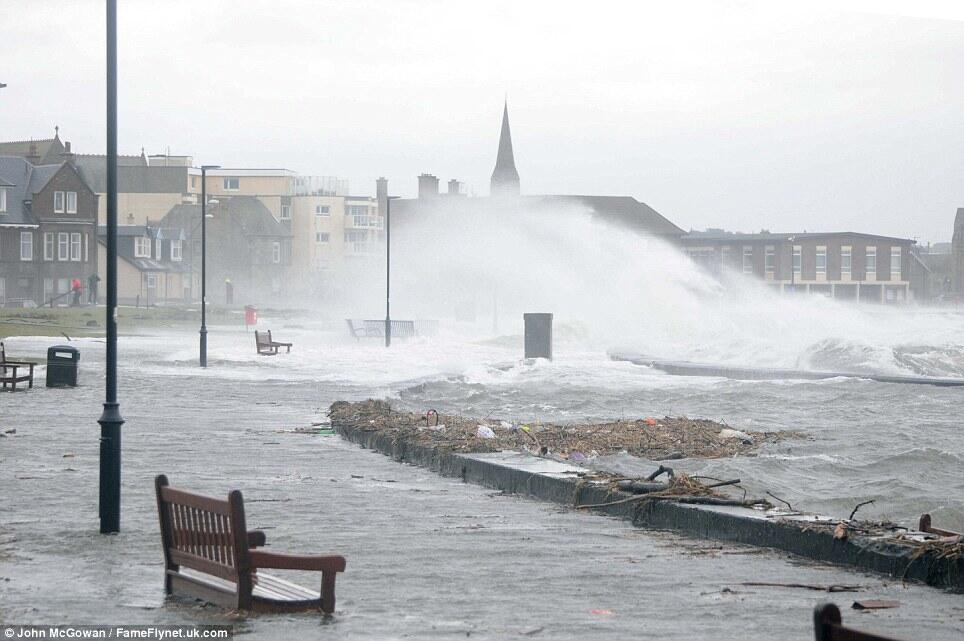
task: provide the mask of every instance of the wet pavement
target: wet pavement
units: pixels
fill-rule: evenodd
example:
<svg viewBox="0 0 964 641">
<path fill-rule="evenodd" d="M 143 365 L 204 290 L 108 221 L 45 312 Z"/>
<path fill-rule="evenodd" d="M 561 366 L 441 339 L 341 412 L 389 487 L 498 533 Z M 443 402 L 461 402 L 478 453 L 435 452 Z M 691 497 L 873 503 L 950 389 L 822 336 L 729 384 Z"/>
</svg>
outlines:
<svg viewBox="0 0 964 641">
<path fill-rule="evenodd" d="M 212 368 L 200 373 L 192 363 L 196 332 L 125 338 L 121 345 L 121 410 L 125 417 L 122 534 L 104 537 L 97 533 L 98 418 L 102 399 L 103 344 L 95 340 L 75 341 L 82 351 L 81 388 L 48 390 L 41 385 L 27 393 L 0 395 L 0 431 L 17 430 L 0 441 L 0 623 L 233 623 L 251 639 L 316 638 L 529 638 L 810 639 L 812 606 L 827 599 L 842 606 L 845 623 L 907 639 L 959 639 L 964 632 L 964 598 L 938 590 L 796 559 L 770 551 L 637 530 L 622 522 L 497 493 L 396 462 L 333 437 L 292 433 L 321 419 L 331 401 L 383 395 L 388 382 L 408 375 L 372 352 L 372 362 L 353 379 L 319 375 L 285 375 L 285 357 L 254 358 L 253 340 L 236 329 L 212 331 Z M 162 589 L 162 562 L 152 478 L 163 471 L 174 485 L 219 496 L 237 487 L 245 493 L 249 527 L 266 530 L 270 550 L 342 554 L 348 558 L 347 572 L 338 578 L 338 614 L 328 623 L 313 615 L 243 616 L 196 604 L 165 601 Z M 861 592 L 829 594 L 803 589 L 741 585 L 748 582 L 860 585 Z M 898 599 L 900 608 L 865 614 L 849 609 L 854 599 Z M 7 340 L 9 352 L 39 354 L 52 339 Z M 297 349 L 310 339 L 292 330 Z M 315 582 L 309 574 L 293 580 Z"/>
</svg>

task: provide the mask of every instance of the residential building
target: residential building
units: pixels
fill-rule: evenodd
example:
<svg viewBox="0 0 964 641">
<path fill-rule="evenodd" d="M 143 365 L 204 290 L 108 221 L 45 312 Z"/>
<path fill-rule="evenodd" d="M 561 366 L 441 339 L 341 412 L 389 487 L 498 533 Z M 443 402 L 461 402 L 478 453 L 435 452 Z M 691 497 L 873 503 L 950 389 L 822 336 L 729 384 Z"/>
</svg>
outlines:
<svg viewBox="0 0 964 641">
<path fill-rule="evenodd" d="M 118 155 L 117 180 L 117 212 L 119 225 L 146 225 L 149 220 L 159 220 L 173 207 L 180 204 L 197 202 L 196 196 L 190 193 L 188 174 L 191 159 L 187 157 L 152 156 L 148 158 L 142 150 L 139 156 Z M 76 154 L 73 161 L 92 189 L 101 196 L 98 219 L 100 225 L 106 225 L 106 155 Z"/>
<path fill-rule="evenodd" d="M 377 199 L 363 196 L 300 196 L 292 199 L 292 253 L 293 271 L 304 276 L 314 276 L 314 282 L 324 281 L 319 276 L 335 277 L 336 272 L 377 253 L 384 229 L 383 218 L 379 215 Z"/>
<path fill-rule="evenodd" d="M 30 306 L 47 304 L 70 303 L 70 282 L 76 278 L 86 286 L 88 277 L 96 271 L 98 251 L 96 239 L 97 196 L 71 162 L 62 160 L 55 164 L 35 165 L 21 156 L 0 156 L 0 305 Z M 38 157 L 39 150 L 30 149 L 29 156 Z M 49 147 L 55 149 L 58 139 Z"/>
<path fill-rule="evenodd" d="M 772 233 L 765 231 L 756 234 L 736 233 L 713 229 L 705 231 L 692 231 L 681 238 L 683 250 L 709 273 L 720 275 L 727 271 L 739 273 L 760 279 L 775 289 L 786 292 L 821 293 L 835 298 L 874 302 L 905 302 L 912 299 L 912 275 L 919 260 L 911 250 L 915 240 L 851 232 L 807 233 Z"/>
<path fill-rule="evenodd" d="M 117 240 L 117 294 L 119 304 L 148 306 L 189 301 L 191 288 L 191 269 L 183 260 L 184 232 L 180 229 L 168 229 L 147 225 L 119 225 Z M 106 275 L 106 226 L 98 228 L 98 239 L 101 246 L 98 272 Z"/>
<path fill-rule="evenodd" d="M 206 226 L 207 288 L 208 302 L 226 303 L 227 299 L 225 283 L 230 280 L 234 303 L 256 303 L 280 299 L 288 293 L 292 285 L 289 275 L 292 253 L 292 238 L 289 226 L 278 221 L 259 198 L 252 196 L 222 197 L 215 202 L 208 204 Z M 201 233 L 201 206 L 193 203 L 174 206 L 158 224 L 163 236 L 171 239 L 182 238 L 180 250 L 183 267 L 182 286 L 189 288 L 190 299 L 199 299 L 202 242 Z M 177 235 L 178 230 L 183 231 L 183 237 Z"/>
</svg>

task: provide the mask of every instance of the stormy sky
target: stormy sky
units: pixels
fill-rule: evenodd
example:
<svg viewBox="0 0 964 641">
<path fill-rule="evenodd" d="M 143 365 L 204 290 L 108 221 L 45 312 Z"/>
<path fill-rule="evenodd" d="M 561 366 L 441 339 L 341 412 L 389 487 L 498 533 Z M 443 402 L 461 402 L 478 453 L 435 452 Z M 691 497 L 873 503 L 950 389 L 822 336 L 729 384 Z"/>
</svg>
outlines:
<svg viewBox="0 0 964 641">
<path fill-rule="evenodd" d="M 348 177 L 356 194 L 372 193 L 377 175 L 388 176 L 393 194 L 413 195 L 420 171 L 463 180 L 471 193 L 485 196 L 494 159 L 503 99 L 507 94 L 522 192 L 634 195 L 685 228 L 722 227 L 739 230 L 851 230 L 919 238 L 922 242 L 949 240 L 954 212 L 964 201 L 964 4 L 944 1 L 848 0 L 837 2 L 476 2 L 409 0 L 320 2 L 311 0 L 120 0 L 120 152 L 190 154 L 198 164 L 288 168 L 303 173 Z M 56 123 L 77 152 L 98 153 L 104 149 L 104 3 L 98 0 L 2 0 L 5 29 L 0 44 L 0 132 L 0 140 L 50 136 Z"/>
</svg>

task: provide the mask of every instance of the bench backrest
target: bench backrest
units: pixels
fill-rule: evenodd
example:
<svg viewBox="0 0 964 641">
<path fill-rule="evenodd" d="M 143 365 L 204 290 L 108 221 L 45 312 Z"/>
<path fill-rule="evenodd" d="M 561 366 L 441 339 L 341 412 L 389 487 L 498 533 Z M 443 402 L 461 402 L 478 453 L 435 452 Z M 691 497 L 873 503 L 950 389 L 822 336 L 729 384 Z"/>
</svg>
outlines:
<svg viewBox="0 0 964 641">
<path fill-rule="evenodd" d="M 165 561 L 168 570 L 177 570 L 182 566 L 238 583 L 238 594 L 250 594 L 250 560 L 242 494 L 236 490 L 231 492 L 227 501 L 190 493 L 170 487 L 166 475 L 158 475 L 155 483 Z"/>
<path fill-rule="evenodd" d="M 895 641 L 894 639 L 870 633 L 863 632 L 843 626 L 839 608 L 830 602 L 816 607 L 814 613 L 815 641 Z"/>
<path fill-rule="evenodd" d="M 271 339 L 270 330 L 266 332 L 255 330 L 255 336 L 257 345 L 268 345 L 271 343 Z"/>
</svg>

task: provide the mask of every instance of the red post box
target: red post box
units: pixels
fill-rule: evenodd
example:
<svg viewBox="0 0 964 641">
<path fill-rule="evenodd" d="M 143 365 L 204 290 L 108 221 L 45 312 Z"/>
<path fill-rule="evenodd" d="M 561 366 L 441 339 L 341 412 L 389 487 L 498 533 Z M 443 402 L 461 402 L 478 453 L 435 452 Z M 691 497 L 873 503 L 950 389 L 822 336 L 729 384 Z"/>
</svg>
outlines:
<svg viewBox="0 0 964 641">
<path fill-rule="evenodd" d="M 244 307 L 245 319 L 245 325 L 247 326 L 256 325 L 258 321 L 257 312 L 257 308 L 253 306 L 247 305 Z"/>
</svg>

